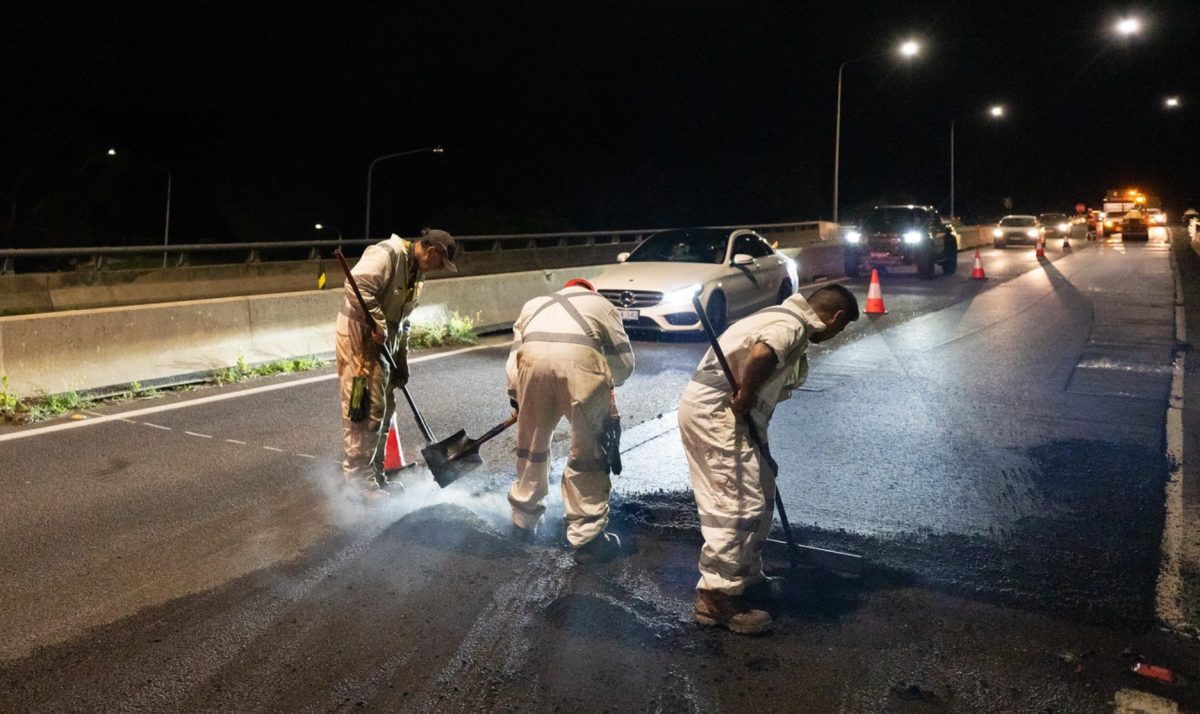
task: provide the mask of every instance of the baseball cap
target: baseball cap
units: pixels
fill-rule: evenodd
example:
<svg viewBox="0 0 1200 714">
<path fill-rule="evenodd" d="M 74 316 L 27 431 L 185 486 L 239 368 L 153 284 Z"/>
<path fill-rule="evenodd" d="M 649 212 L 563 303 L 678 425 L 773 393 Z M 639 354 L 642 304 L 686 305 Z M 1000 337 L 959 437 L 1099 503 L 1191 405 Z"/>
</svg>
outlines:
<svg viewBox="0 0 1200 714">
<path fill-rule="evenodd" d="M 458 272 L 457 266 L 454 264 L 453 260 L 457 252 L 457 245 L 455 240 L 448 232 L 438 229 L 425 229 L 422 233 L 421 240 L 433 245 L 439 249 L 442 254 L 443 262 L 443 268 L 450 272 Z"/>
</svg>

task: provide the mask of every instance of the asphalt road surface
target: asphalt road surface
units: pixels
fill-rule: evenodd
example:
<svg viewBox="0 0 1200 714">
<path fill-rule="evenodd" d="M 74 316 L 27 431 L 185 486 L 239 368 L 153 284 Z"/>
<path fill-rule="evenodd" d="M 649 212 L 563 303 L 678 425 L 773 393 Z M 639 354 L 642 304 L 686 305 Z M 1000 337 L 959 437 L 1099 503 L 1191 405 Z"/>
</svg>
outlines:
<svg viewBox="0 0 1200 714">
<path fill-rule="evenodd" d="M 625 473 L 614 481 L 614 528 L 626 541 L 626 556 L 605 566 L 578 567 L 563 546 L 560 494 L 552 487 L 546 527 L 533 545 L 507 539 L 505 489 L 512 472 L 512 433 L 484 447 L 485 468 L 442 491 L 419 466 L 405 473 L 409 491 L 383 512 L 367 512 L 345 501 L 335 487 L 341 438 L 335 382 L 329 371 L 185 393 L 104 408 L 78 421 L 0 431 L 0 711 L 320 711 L 364 708 L 385 711 L 1103 711 L 1136 704 L 1152 711 L 1200 707 L 1197 645 L 1156 625 L 1168 475 L 1164 428 L 1175 353 L 1175 278 L 1162 233 L 1148 244 L 1088 243 L 1039 263 L 1030 249 L 984 250 L 988 281 L 969 280 L 971 254 L 963 254 L 958 274 L 924 282 L 905 270 L 883 277 L 887 315 L 862 319 L 831 345 L 813 346 L 810 383 L 777 411 L 770 438 L 781 469 L 779 483 L 797 534 L 810 543 L 863 553 L 871 564 L 861 581 L 809 570 L 789 574 L 770 637 L 744 638 L 696 626 L 689 620 L 699 533 L 674 419 L 675 403 L 706 346 L 695 339 L 636 342 L 637 373 L 617 394 L 625 422 Z M 467 350 L 421 355 L 410 386 L 436 433 L 481 432 L 508 414 L 502 371 L 508 342 L 500 335 Z M 1172 668 L 1185 682 L 1159 683 L 1129 671 L 1138 659 Z M 419 450 L 417 429 L 400 413 L 401 439 L 411 456 Z M 561 429 L 552 452 L 561 469 L 567 434 Z M 845 281 L 863 299 L 868 285 L 862 280 Z"/>
</svg>

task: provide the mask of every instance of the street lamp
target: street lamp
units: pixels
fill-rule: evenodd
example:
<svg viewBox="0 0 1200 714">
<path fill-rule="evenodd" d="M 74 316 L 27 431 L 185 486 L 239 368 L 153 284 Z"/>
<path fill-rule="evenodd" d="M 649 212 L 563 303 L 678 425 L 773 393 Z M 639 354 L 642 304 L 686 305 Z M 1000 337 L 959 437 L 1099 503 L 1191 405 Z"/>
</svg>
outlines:
<svg viewBox="0 0 1200 714">
<path fill-rule="evenodd" d="M 339 244 L 343 239 L 342 233 L 338 227 L 334 226 L 327 226 L 321 223 L 316 223 L 313 228 L 317 231 L 321 231 L 330 230 L 336 232 Z"/>
<path fill-rule="evenodd" d="M 1169 109 L 1175 109 L 1180 106 L 1180 102 L 1179 98 L 1175 96 L 1171 96 L 1166 98 L 1164 102 L 1164 106 Z"/>
<path fill-rule="evenodd" d="M 887 53 L 881 53 L 844 61 L 838 68 L 835 132 L 834 184 L 833 189 L 833 222 L 838 225 L 839 219 L 840 154 L 840 135 L 841 113 L 843 86 L 843 73 L 846 66 L 850 64 L 883 56 Z M 920 53 L 921 46 L 916 40 L 910 39 L 903 42 L 897 49 L 898 54 L 905 59 L 912 59 Z"/>
<path fill-rule="evenodd" d="M 976 115 L 966 115 L 968 116 L 955 118 L 950 121 L 950 215 L 952 219 L 955 215 L 955 126 L 957 121 L 968 118 Z M 988 109 L 987 114 L 993 118 L 1001 118 L 1005 115 L 1006 109 L 1003 105 L 995 104 Z"/>
<path fill-rule="evenodd" d="M 440 144 L 433 146 L 375 157 L 370 163 L 368 169 L 367 180 L 365 222 L 364 229 L 364 238 L 369 239 L 370 235 L 371 202 L 373 169 L 378 162 L 389 159 L 427 152 L 438 154 L 445 153 L 443 148 Z"/>
<path fill-rule="evenodd" d="M 1139 34 L 1142 29 L 1142 23 L 1140 18 L 1133 16 L 1118 19 L 1114 26 L 1114 30 L 1119 36 L 1128 37 Z"/>
<path fill-rule="evenodd" d="M 169 170 L 161 166 L 148 162 L 136 159 L 125 157 L 125 160 L 152 168 L 161 171 L 166 174 L 167 179 L 166 192 L 166 201 L 164 227 L 164 236 L 163 245 L 164 249 L 169 245 L 169 231 L 172 181 L 172 177 Z M 115 147 L 110 147 L 106 152 L 108 156 L 115 157 L 118 153 Z M 163 268 L 166 268 L 168 263 L 168 253 L 164 250 L 163 257 Z"/>
</svg>

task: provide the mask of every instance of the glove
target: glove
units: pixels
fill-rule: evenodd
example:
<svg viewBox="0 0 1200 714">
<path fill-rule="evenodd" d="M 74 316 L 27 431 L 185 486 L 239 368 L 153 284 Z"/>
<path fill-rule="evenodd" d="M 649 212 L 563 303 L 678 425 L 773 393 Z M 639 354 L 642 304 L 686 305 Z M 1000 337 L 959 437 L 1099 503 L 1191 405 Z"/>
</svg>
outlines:
<svg viewBox="0 0 1200 714">
<path fill-rule="evenodd" d="M 519 413 L 519 406 L 515 398 L 510 398 L 509 402 L 512 409 L 514 413 Z"/>
</svg>

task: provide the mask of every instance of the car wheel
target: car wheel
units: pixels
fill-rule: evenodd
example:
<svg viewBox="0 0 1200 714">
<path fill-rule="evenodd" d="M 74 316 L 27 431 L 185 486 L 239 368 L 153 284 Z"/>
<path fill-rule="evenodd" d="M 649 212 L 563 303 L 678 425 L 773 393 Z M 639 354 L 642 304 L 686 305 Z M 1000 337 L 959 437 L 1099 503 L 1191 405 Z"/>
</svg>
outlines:
<svg viewBox="0 0 1200 714">
<path fill-rule="evenodd" d="M 727 329 L 728 322 L 726 299 L 722 292 L 714 292 L 710 297 L 707 305 L 705 309 L 706 314 L 715 334 L 720 335 Z"/>
<path fill-rule="evenodd" d="M 918 276 L 923 279 L 932 279 L 935 275 L 935 256 L 931 245 L 930 248 L 915 257 Z"/>
<path fill-rule="evenodd" d="M 855 278 L 859 277 L 860 273 L 860 257 L 856 254 L 846 253 L 843 257 L 843 272 L 846 277 Z"/>
<path fill-rule="evenodd" d="M 781 283 L 775 304 L 782 304 L 787 299 L 792 296 L 794 292 L 790 279 L 786 279 Z"/>
<path fill-rule="evenodd" d="M 942 266 L 944 274 L 953 274 L 957 271 L 958 249 L 957 240 L 951 235 L 946 235 L 944 239 L 944 248 Z"/>
</svg>

